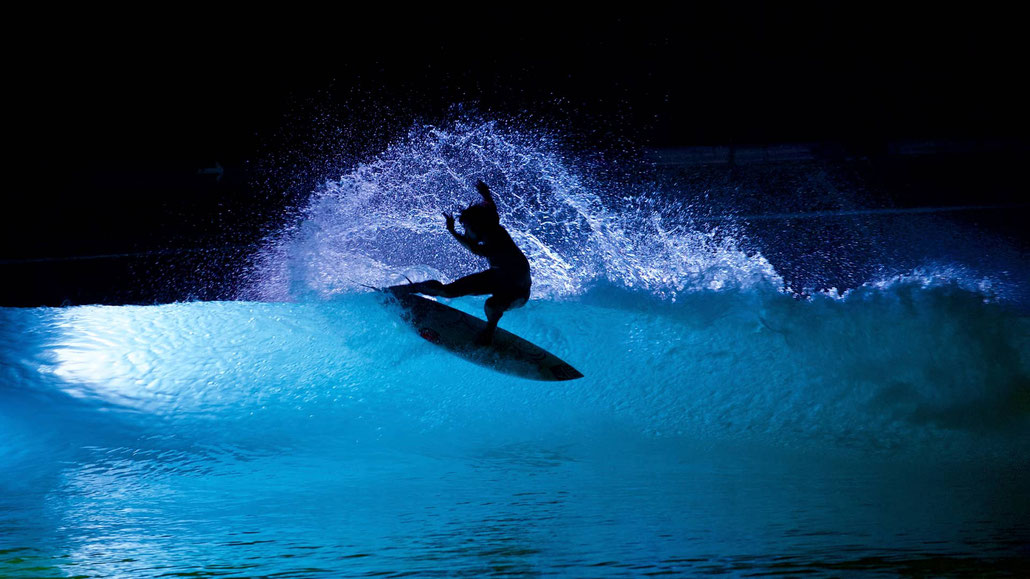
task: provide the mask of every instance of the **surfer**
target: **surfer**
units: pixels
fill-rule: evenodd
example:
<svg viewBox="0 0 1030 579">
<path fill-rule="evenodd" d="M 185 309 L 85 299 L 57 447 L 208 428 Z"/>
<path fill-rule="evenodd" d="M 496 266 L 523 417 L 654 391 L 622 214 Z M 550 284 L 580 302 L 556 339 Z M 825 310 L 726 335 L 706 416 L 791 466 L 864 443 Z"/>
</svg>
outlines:
<svg viewBox="0 0 1030 579">
<path fill-rule="evenodd" d="M 487 320 L 487 327 L 477 338 L 478 344 L 490 344 L 499 320 L 505 311 L 523 306 L 529 298 L 531 285 L 530 270 L 528 260 L 499 221 L 499 216 L 489 187 L 480 180 L 476 187 L 483 200 L 470 205 L 459 214 L 458 221 L 464 226 L 464 233 L 456 232 L 454 215 L 443 212 L 447 228 L 454 238 L 471 252 L 488 260 L 490 265 L 488 270 L 463 277 L 449 284 L 444 284 L 437 280 L 430 280 L 390 288 L 396 293 L 417 293 L 450 298 L 469 295 L 492 295 L 486 301 L 484 308 Z"/>
</svg>

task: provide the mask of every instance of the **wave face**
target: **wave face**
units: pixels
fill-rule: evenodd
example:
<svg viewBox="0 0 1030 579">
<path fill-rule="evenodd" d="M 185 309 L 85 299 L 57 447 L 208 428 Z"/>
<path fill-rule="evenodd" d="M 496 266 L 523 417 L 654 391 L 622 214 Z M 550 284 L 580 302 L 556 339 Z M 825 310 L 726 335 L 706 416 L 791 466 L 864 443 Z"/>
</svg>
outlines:
<svg viewBox="0 0 1030 579">
<path fill-rule="evenodd" d="M 448 128 L 418 128 L 377 157 L 315 191 L 296 225 L 272 238 L 255 262 L 245 301 L 140 306 L 0 309 L 0 574 L 8 576 L 421 574 L 636 576 L 646 573 L 842 573 L 845 568 L 892 574 L 939 570 L 1009 573 L 1024 563 L 1030 506 L 1025 500 L 1030 444 L 1030 317 L 990 273 L 950 259 L 930 260 L 902 271 L 887 262 L 859 287 L 798 298 L 759 251 L 747 248 L 747 222 L 700 220 L 701 210 L 648 186 L 592 176 L 590 164 L 570 162 L 546 135 L 521 133 L 489 123 L 458 123 Z M 476 200 L 470 186 L 478 177 L 495 187 L 502 220 L 533 263 L 534 295 L 526 307 L 506 314 L 500 325 L 552 351 L 586 375 L 557 385 L 525 381 L 470 364 L 424 341 L 362 284 L 381 285 L 407 277 L 452 279 L 483 267 L 448 238 L 440 214 Z M 450 304 L 478 315 L 483 298 L 461 298 Z"/>
<path fill-rule="evenodd" d="M 1009 455 L 1025 447 L 1030 399 L 1028 321 L 961 288 L 900 284 L 887 291 L 866 289 L 842 301 L 823 297 L 807 303 L 778 293 L 721 292 L 691 294 L 672 304 L 616 288 L 597 288 L 573 302 L 537 301 L 503 319 L 507 328 L 571 361 L 587 378 L 553 387 L 506 376 L 472 365 L 421 340 L 372 294 L 347 295 L 327 302 L 295 304 L 236 302 L 4 311 L 5 421 L 33 434 L 5 438 L 4 453 L 60 435 L 21 421 L 40 412 L 52 415 L 57 429 L 102 417 L 105 426 L 82 436 L 153 427 L 200 438 L 213 425 L 234 436 L 290 438 L 298 427 L 337 438 L 405 444 L 454 434 L 515 443 L 524 437 L 587 440 L 615 431 L 642 440 L 671 437 L 707 441 L 744 441 L 804 447 Z M 470 299 L 461 306 L 474 314 L 479 302 Z"/>
</svg>

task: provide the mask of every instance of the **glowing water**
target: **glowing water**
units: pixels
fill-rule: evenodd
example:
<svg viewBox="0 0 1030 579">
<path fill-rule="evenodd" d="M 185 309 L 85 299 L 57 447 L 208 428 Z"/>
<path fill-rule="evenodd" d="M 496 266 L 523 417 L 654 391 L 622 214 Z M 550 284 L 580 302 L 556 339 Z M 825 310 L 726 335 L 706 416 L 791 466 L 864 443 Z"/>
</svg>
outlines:
<svg viewBox="0 0 1030 579">
<path fill-rule="evenodd" d="M 546 142 L 476 126 L 419 132 L 315 194 L 298 227 L 279 236 L 258 259 L 249 301 L 0 311 L 0 576 L 290 575 L 399 573 L 604 576 L 672 572 L 957 572 L 1019 571 L 1029 554 L 1030 319 L 960 263 L 868 284 L 845 295 L 798 300 L 781 291 L 778 276 L 762 255 L 740 249 L 738 230 L 710 230 L 691 222 L 692 211 L 640 189 L 621 191 L 589 182 Z M 587 377 L 555 386 L 500 375 L 447 354 L 420 339 L 359 283 L 381 284 L 404 274 L 452 278 L 480 267 L 445 237 L 439 212 L 473 200 L 465 189 L 480 176 L 498 189 L 503 218 L 533 262 L 536 298 L 501 324 L 566 359 Z M 482 298 L 451 302 L 478 313 Z"/>
</svg>

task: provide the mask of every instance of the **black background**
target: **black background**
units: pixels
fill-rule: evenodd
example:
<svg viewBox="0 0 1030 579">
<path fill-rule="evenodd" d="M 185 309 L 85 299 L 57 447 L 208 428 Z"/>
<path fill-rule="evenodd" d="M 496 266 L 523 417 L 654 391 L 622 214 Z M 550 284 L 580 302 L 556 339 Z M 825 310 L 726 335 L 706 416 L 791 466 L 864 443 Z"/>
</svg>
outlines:
<svg viewBox="0 0 1030 579">
<path fill-rule="evenodd" d="M 11 21 L 19 36 L 10 55 L 6 83 L 10 187 L 6 196 L 2 270 L 22 282 L 15 297 L 8 281 L 4 302 L 14 305 L 76 301 L 144 301 L 161 297 L 85 294 L 71 289 L 106 276 L 96 260 L 72 265 L 63 258 L 253 243 L 314 174 L 312 164 L 336 162 L 371 149 L 414 122 L 446 120 L 457 103 L 489 115 L 521 115 L 568 132 L 577 147 L 623 150 L 700 145 L 835 142 L 849 151 L 874 152 L 897 139 L 1001 140 L 1023 151 L 1027 127 L 1026 50 L 1019 18 L 1011 10 L 931 7 L 915 8 L 724 3 L 634 14 L 618 10 L 559 15 L 551 8 L 514 5 L 409 13 L 397 5 L 375 14 L 349 13 L 344 5 L 322 11 L 259 14 L 173 6 L 162 11 L 23 15 Z M 136 270 L 106 284 L 121 287 L 154 274 Z M 221 181 L 197 172 L 218 162 L 226 170 Z M 1022 202 L 1022 195 L 1006 186 L 1003 202 Z"/>
<path fill-rule="evenodd" d="M 14 62 L 17 81 L 8 85 L 18 104 L 9 109 L 29 153 L 84 162 L 213 156 L 237 162 L 255 154 L 254 135 L 276 130 L 297 103 L 321 91 L 342 102 L 360 90 L 383 106 L 399 103 L 413 115 L 437 115 L 453 102 L 471 102 L 491 110 L 545 114 L 559 110 L 574 120 L 605 118 L 604 124 L 654 146 L 833 139 L 858 140 L 904 137 L 1023 136 L 1026 128 L 1025 43 L 1015 13 L 948 9 L 826 8 L 737 4 L 721 8 L 686 7 L 682 12 L 633 16 L 592 13 L 581 18 L 529 12 L 480 16 L 440 14 L 410 15 L 401 20 L 313 13 L 250 22 L 215 13 L 162 15 L 120 24 L 67 22 L 48 30 Z"/>
</svg>

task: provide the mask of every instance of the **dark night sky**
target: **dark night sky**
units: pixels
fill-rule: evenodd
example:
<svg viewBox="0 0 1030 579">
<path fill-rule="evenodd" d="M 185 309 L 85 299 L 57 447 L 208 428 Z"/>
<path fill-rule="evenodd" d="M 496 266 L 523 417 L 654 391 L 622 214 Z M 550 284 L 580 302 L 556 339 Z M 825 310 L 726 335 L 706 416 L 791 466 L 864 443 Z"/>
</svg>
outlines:
<svg viewBox="0 0 1030 579">
<path fill-rule="evenodd" d="M 1025 131 L 1025 49 L 1013 13 L 927 10 L 792 8 L 783 13 L 778 5 L 735 5 L 662 14 L 625 15 L 594 13 L 581 19 L 537 13 L 486 15 L 416 14 L 397 22 L 382 18 L 309 14 L 249 20 L 243 15 L 205 13 L 150 16 L 138 26 L 67 23 L 47 30 L 47 50 L 16 65 L 14 118 L 27 153 L 47 164 L 60 160 L 91 162 L 176 157 L 242 160 L 254 155 L 254 135 L 275 132 L 285 114 L 297 114 L 297 104 L 318 93 L 340 105 L 356 101 L 355 93 L 430 119 L 460 101 L 504 113 L 526 111 L 535 116 L 560 116 L 589 135 L 603 126 L 649 146 L 957 136 L 1022 136 Z"/>
<path fill-rule="evenodd" d="M 491 11 L 403 13 L 398 8 L 376 17 L 343 12 L 252 15 L 248 13 L 178 8 L 158 13 L 68 13 L 60 22 L 40 15 L 17 22 L 26 40 L 8 59 L 8 135 L 17 176 L 9 196 L 24 205 L 7 215 L 5 256 L 54 255 L 132 247 L 141 237 L 165 235 L 153 214 L 169 212 L 180 230 L 199 221 L 176 204 L 201 206 L 216 191 L 195 187 L 184 178 L 217 161 L 229 168 L 246 166 L 276 151 L 302 147 L 309 121 L 320 116 L 347 126 L 350 135 L 405 129 L 413 120 L 444 121 L 449 107 L 460 102 L 498 116 L 524 114 L 543 124 L 574 132 L 580 145 L 647 147 L 829 140 L 859 146 L 902 138 L 1024 138 L 1026 133 L 1025 49 L 1020 21 L 1012 12 L 874 7 L 833 8 L 719 3 L 715 6 L 693 5 L 675 12 L 634 14 L 596 12 L 561 17 L 523 5 L 493 6 Z"/>
</svg>

